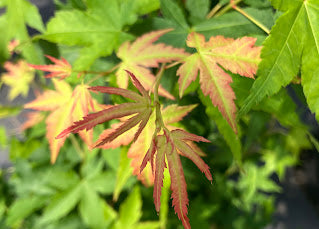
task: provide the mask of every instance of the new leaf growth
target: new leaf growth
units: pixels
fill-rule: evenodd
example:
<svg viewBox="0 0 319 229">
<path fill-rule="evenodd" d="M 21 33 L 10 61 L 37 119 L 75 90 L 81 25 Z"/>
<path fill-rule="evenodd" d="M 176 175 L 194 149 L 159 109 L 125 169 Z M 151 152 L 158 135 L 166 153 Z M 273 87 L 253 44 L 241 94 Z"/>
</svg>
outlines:
<svg viewBox="0 0 319 229">
<path fill-rule="evenodd" d="M 209 181 L 213 180 L 207 164 L 200 158 L 198 150 L 193 146 L 191 142 L 210 142 L 202 137 L 192 134 L 180 129 L 168 130 L 164 123 L 158 99 L 159 76 L 155 85 L 154 94 L 154 105 L 153 107 L 149 94 L 137 79 L 133 73 L 127 71 L 135 87 L 139 90 L 140 94 L 125 89 L 99 86 L 88 88 L 92 91 L 120 95 L 135 101 L 112 106 L 101 111 L 87 115 L 80 121 L 78 121 L 60 133 L 56 138 L 64 138 L 70 133 L 76 133 L 80 131 L 92 129 L 95 126 L 114 119 L 118 119 L 129 116 L 127 120 L 119 124 L 111 133 L 107 133 L 95 143 L 95 147 L 100 147 L 111 142 L 121 135 L 138 125 L 138 129 L 135 133 L 133 141 L 135 142 L 139 137 L 143 130 L 149 122 L 154 106 L 156 111 L 156 118 L 153 124 L 155 127 L 151 143 L 140 166 L 140 174 L 146 166 L 147 162 L 151 162 L 153 174 L 155 172 L 154 191 L 153 196 L 156 209 L 158 212 L 160 208 L 161 189 L 163 185 L 164 169 L 168 167 L 172 182 L 171 186 L 173 203 L 174 209 L 185 228 L 190 228 L 189 220 L 187 216 L 188 210 L 188 203 L 187 188 L 183 170 L 179 154 L 191 159 L 206 176 Z M 179 113 L 181 108 L 175 110 Z M 193 109 L 187 107 L 186 110 Z"/>
<path fill-rule="evenodd" d="M 135 116 L 131 117 L 119 127 L 115 130 L 113 134 L 95 143 L 95 147 L 97 147 L 112 141 L 120 135 L 137 125 L 140 124 L 138 129 L 135 135 L 134 140 L 136 140 L 141 132 L 145 126 L 152 112 L 151 104 L 151 100 L 148 94 L 144 88 L 132 73 L 128 72 L 131 77 L 132 81 L 136 88 L 140 91 L 141 95 L 135 92 L 124 89 L 111 87 L 98 86 L 89 88 L 89 90 L 104 93 L 120 95 L 130 99 L 135 100 L 135 102 L 124 103 L 122 104 L 116 105 L 98 112 L 90 114 L 84 117 L 83 116 L 83 120 L 76 122 L 71 126 L 63 131 L 56 137 L 57 139 L 62 138 L 71 133 L 76 133 L 82 130 L 90 130 L 95 126 L 111 120 L 133 115 Z"/>
</svg>

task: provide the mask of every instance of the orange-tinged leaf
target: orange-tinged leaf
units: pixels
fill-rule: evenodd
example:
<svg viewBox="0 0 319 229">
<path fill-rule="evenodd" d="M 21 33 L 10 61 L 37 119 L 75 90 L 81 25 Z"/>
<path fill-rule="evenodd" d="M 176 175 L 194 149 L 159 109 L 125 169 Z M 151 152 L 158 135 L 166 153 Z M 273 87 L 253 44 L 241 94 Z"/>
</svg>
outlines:
<svg viewBox="0 0 319 229">
<path fill-rule="evenodd" d="M 199 56 L 197 54 L 193 54 L 185 59 L 185 63 L 181 66 L 180 67 L 177 72 L 177 75 L 180 75 L 178 82 L 179 84 L 179 96 L 182 97 L 184 92 L 186 89 L 191 83 L 191 82 L 196 80 L 200 66 Z"/>
<path fill-rule="evenodd" d="M 226 119 L 235 132 L 237 132 L 237 128 L 235 119 L 236 107 L 234 102 L 235 94 L 230 85 L 232 78 L 220 67 L 217 64 L 214 60 L 207 58 L 201 63 L 200 68 L 200 78 L 201 90 L 203 91 L 204 95 L 208 95 L 212 101 L 213 105 L 217 106 L 219 110 L 223 115 Z"/>
<path fill-rule="evenodd" d="M 110 120 L 122 118 L 126 116 L 135 115 L 123 123 L 110 135 L 103 139 L 99 139 L 99 141 L 95 143 L 94 147 L 98 147 L 108 142 L 110 142 L 127 131 L 140 123 L 140 127 L 137 131 L 134 139 L 136 139 L 146 124 L 146 119 L 147 121 L 152 112 L 151 104 L 151 100 L 148 94 L 144 88 L 139 82 L 133 73 L 127 71 L 131 78 L 133 82 L 137 87 L 143 96 L 139 96 L 137 93 L 126 90 L 120 88 L 102 87 L 103 86 L 96 87 L 92 87 L 91 90 L 96 91 L 105 92 L 110 94 L 114 94 L 121 95 L 128 98 L 138 100 L 135 102 L 130 102 L 112 106 L 99 112 L 90 114 L 86 116 L 81 120 L 76 122 L 71 126 L 62 131 L 56 138 L 62 138 L 71 133 L 76 133 L 82 130 L 90 130 L 95 126 Z"/>
<path fill-rule="evenodd" d="M 118 125 L 112 126 L 116 128 L 110 132 L 104 132 L 102 138 L 100 137 L 93 147 L 100 147 L 107 143 L 111 142 L 132 129 L 137 126 L 137 129 L 133 140 L 136 140 L 146 125 L 148 120 L 152 113 L 151 101 L 150 97 L 143 86 L 142 86 L 133 73 L 127 71 L 131 78 L 134 85 L 135 85 L 142 95 L 142 96 L 134 92 L 119 88 L 104 87 L 100 86 L 90 88 L 90 90 L 112 94 L 122 95 L 123 96 L 137 101 L 133 102 L 130 102 L 107 107 L 107 108 L 101 111 L 83 116 L 82 120 L 74 122 L 72 125 L 65 129 L 56 136 L 57 139 L 64 138 L 70 133 L 76 133 L 80 131 L 93 129 L 92 128 L 97 125 L 114 119 L 119 119 L 124 117 L 131 116 L 130 117 Z M 118 142 L 121 144 L 121 141 Z M 112 147 L 112 144 L 109 145 Z"/>
<path fill-rule="evenodd" d="M 147 90 L 152 89 L 152 86 L 155 80 L 155 76 L 151 73 L 150 68 L 157 67 L 159 66 L 159 63 L 165 63 L 173 61 L 179 61 L 188 56 L 188 54 L 182 49 L 175 48 L 161 43 L 153 44 L 159 37 L 168 32 L 172 29 L 167 29 L 165 30 L 155 31 L 144 35 L 140 37 L 133 43 L 127 42 L 123 43 L 119 49 L 117 55 L 122 61 L 122 62 L 116 74 L 119 87 L 127 88 L 128 84 L 128 77 L 122 71 L 126 69 L 130 71 L 135 73 L 141 83 Z M 159 94 L 168 98 L 173 99 L 175 98 L 161 86 L 159 89 Z"/>
<path fill-rule="evenodd" d="M 23 124 L 22 124 L 20 128 L 22 129 L 20 130 L 25 130 L 41 122 L 45 117 L 43 113 L 38 111 L 34 111 L 36 112 L 28 112 L 26 115 L 26 122 L 25 120 Z"/>
<path fill-rule="evenodd" d="M 134 114 L 134 113 L 138 113 L 142 112 L 145 107 L 145 104 L 133 103 L 123 103 L 106 109 L 98 112 L 89 114 L 86 116 L 81 120 L 76 122 L 71 126 L 62 131 L 58 136 L 57 134 L 57 138 L 62 138 L 71 133 L 76 133 L 82 130 L 89 130 L 93 128 L 95 126 L 111 120 L 116 119 Z"/>
<path fill-rule="evenodd" d="M 29 86 L 32 81 L 33 81 L 34 77 L 34 72 L 28 65 L 25 61 L 21 60 L 16 63 L 16 64 L 9 62 L 5 62 L 4 65 L 5 70 L 6 69 L 7 73 L 2 74 L 1 78 L 2 78 L 3 83 L 10 87 L 10 91 L 8 95 L 8 99 L 12 100 L 21 94 L 24 96 L 26 96 L 29 90 Z"/>
<path fill-rule="evenodd" d="M 214 56 L 215 61 L 219 64 L 224 68 L 232 72 L 246 77 L 253 78 L 256 73 L 258 66 L 259 61 L 260 63 L 260 55 L 261 47 L 253 47 L 257 39 L 249 37 L 242 37 L 244 38 L 239 38 L 224 46 L 214 48 L 211 55 Z M 213 38 L 211 42 L 216 42 Z"/>
<path fill-rule="evenodd" d="M 254 47 L 256 39 L 254 38 L 246 37 L 237 39 L 227 38 L 221 36 L 211 37 L 206 43 L 204 35 L 193 32 L 187 37 L 187 45 L 190 47 L 196 48 L 197 52 L 186 58 L 184 62 L 180 67 L 177 72 L 179 76 L 180 96 L 182 96 L 186 88 L 196 79 L 199 71 L 201 89 L 205 95 L 209 96 L 212 101 L 213 105 L 217 106 L 219 110 L 235 132 L 237 132 L 236 115 L 235 95 L 230 85 L 232 81 L 231 77 L 224 69 L 243 76 L 253 78 L 256 73 L 258 65 L 260 61 L 260 47 Z"/>
<path fill-rule="evenodd" d="M 39 96 L 34 100 L 24 105 L 24 108 L 35 109 L 35 110 L 46 111 L 51 111 L 55 110 L 59 107 L 66 103 L 68 99 L 72 96 L 72 89 L 69 84 L 64 81 L 53 79 L 52 81 L 54 85 L 56 90 L 47 90 L 45 91 Z"/>
<path fill-rule="evenodd" d="M 113 149 L 130 144 L 133 140 L 135 132 L 136 134 L 137 128 L 138 127 L 134 127 L 115 139 L 111 142 L 108 142 L 98 147 L 100 148 L 107 149 L 111 148 Z M 95 142 L 97 143 L 101 142 L 103 139 L 107 138 L 111 135 L 112 135 L 115 130 L 119 128 L 122 124 L 122 122 L 118 123 L 116 123 L 111 125 L 111 128 L 104 130 L 100 135 L 97 141 Z"/>
<path fill-rule="evenodd" d="M 72 91 L 70 85 L 61 80 L 52 79 L 56 90 L 46 90 L 33 101 L 25 105 L 24 107 L 41 111 L 51 111 L 46 120 L 47 132 L 46 136 L 49 142 L 51 154 L 51 161 L 53 164 L 56 160 L 59 152 L 65 141 L 66 137 L 56 139 L 56 136 L 63 130 L 74 122 L 85 116 L 90 112 L 100 110 L 101 107 L 91 96 L 87 85 L 79 85 Z M 87 143 L 90 149 L 92 143 L 92 138 L 93 136 L 92 131 L 83 131 L 79 133 L 83 141 Z"/>
<path fill-rule="evenodd" d="M 58 77 L 61 79 L 63 79 L 71 75 L 72 71 L 72 66 L 68 63 L 66 59 L 62 58 L 60 60 L 48 55 L 46 55 L 47 58 L 51 60 L 54 64 L 48 65 L 37 65 L 29 64 L 29 66 L 35 69 L 47 72 L 49 72 L 50 73 L 45 76 L 47 78 Z"/>
<path fill-rule="evenodd" d="M 133 174 L 136 175 L 139 180 L 146 186 L 152 186 L 154 183 L 154 175 L 151 168 L 150 164 L 144 165 L 146 166 L 142 172 L 141 173 L 140 167 L 143 161 L 144 156 L 147 152 L 152 142 L 152 135 L 154 131 L 154 129 L 150 122 L 149 121 L 147 125 L 144 129 L 137 140 L 133 143 L 131 145 L 128 152 L 128 157 L 132 159 L 131 164 L 132 169 L 133 167 Z"/>
<path fill-rule="evenodd" d="M 49 142 L 50 149 L 51 155 L 51 163 L 55 163 L 56 160 L 61 147 L 62 147 L 64 143 L 66 138 L 56 139 L 55 138 L 58 133 L 62 130 L 65 128 L 63 127 L 70 125 L 72 122 L 71 112 L 72 108 L 72 104 L 69 100 L 67 103 L 55 110 L 47 117 L 46 122 L 47 129 L 46 136 Z"/>
<path fill-rule="evenodd" d="M 162 110 L 162 114 L 163 120 L 166 125 L 169 124 L 175 123 L 180 121 L 190 112 L 198 106 L 196 104 L 192 105 L 183 106 L 179 106 L 175 104 L 173 104 L 166 107 Z"/>
</svg>

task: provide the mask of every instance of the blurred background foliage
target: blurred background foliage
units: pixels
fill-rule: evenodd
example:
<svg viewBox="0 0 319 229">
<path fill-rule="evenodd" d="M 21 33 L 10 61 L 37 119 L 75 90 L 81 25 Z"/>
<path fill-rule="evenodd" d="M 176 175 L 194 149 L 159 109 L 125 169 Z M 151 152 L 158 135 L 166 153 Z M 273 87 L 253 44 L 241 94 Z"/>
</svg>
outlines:
<svg viewBox="0 0 319 229">
<path fill-rule="evenodd" d="M 164 182 L 161 214 L 157 216 L 153 203 L 152 188 L 143 186 L 132 174 L 130 160 L 126 155 L 128 147 L 107 150 L 95 149 L 90 152 L 76 135 L 66 141 L 55 164 L 51 165 L 48 143 L 45 137 L 45 123 L 41 122 L 17 135 L 7 134 L 10 130 L 0 127 L 0 148 L 9 152 L 11 166 L 0 169 L 0 228 L 47 229 L 59 228 L 70 229 L 134 228 L 138 229 L 167 228 L 182 228 L 181 224 L 175 215 L 169 199 L 169 179 Z M 299 163 L 299 156 L 302 151 L 312 149 L 316 141 L 312 134 L 316 131 L 304 117 L 305 100 L 298 84 L 283 89 L 276 95 L 266 99 L 239 121 L 239 135 L 235 136 L 216 108 L 198 90 L 198 81 L 193 82 L 181 100 L 178 96 L 178 88 L 175 67 L 164 72 L 163 86 L 177 98 L 179 105 L 199 104 L 181 123 L 189 131 L 208 138 L 213 144 L 200 144 L 201 149 L 206 153 L 205 161 L 211 168 L 213 175 L 213 184 L 209 183 L 196 167 L 188 160 L 182 159 L 190 202 L 189 217 L 193 229 L 220 228 L 224 229 L 263 228 L 271 221 L 276 194 L 282 190 L 277 183 L 285 177 L 286 168 Z M 261 45 L 267 34 L 241 14 L 231 10 L 218 17 L 207 19 L 206 15 L 217 5 L 226 6 L 230 1 L 190 0 L 185 1 L 157 0 L 67 0 L 55 0 L 55 14 L 45 26 L 36 6 L 26 0 L 0 0 L 2 11 L 0 18 L 0 60 L 2 64 L 8 61 L 17 63 L 20 59 L 35 64 L 45 64 L 44 54 L 65 58 L 78 70 L 104 71 L 113 68 L 119 61 L 113 53 L 125 40 L 132 40 L 149 31 L 167 28 L 175 30 L 160 38 L 160 42 L 185 48 L 185 40 L 190 30 L 204 34 L 206 38 L 217 35 L 229 37 L 251 36 L 258 38 L 257 43 Z M 242 0 L 240 6 L 270 29 L 281 13 L 274 10 L 267 0 Z M 253 80 L 234 75 L 232 85 L 237 97 L 236 103 L 239 107 L 248 95 Z M 0 119 L 15 116 L 23 111 L 23 104 L 15 103 L 0 106 Z M 45 88 L 54 88 L 49 82 L 44 80 L 41 76 L 26 83 L 33 93 Z M 115 86 L 115 74 L 95 81 L 95 85 L 109 84 Z M 102 103 L 119 102 L 117 97 L 106 98 L 99 95 L 92 95 Z M 97 36 L 90 34 L 90 30 L 104 31 L 110 28 L 116 32 L 101 34 Z M 0 82 L 5 91 L 15 87 L 4 81 L 3 73 Z M 64 37 L 56 35 L 61 32 L 80 30 L 81 35 L 73 33 Z M 73 86 L 79 83 L 76 74 L 66 79 Z M 12 51 L 8 47 L 11 40 L 19 40 L 19 44 Z M 95 129 L 95 139 L 108 124 Z M 88 74 L 85 78 L 89 81 L 95 76 Z M 170 104 L 168 100 L 162 98 L 163 104 Z"/>
</svg>

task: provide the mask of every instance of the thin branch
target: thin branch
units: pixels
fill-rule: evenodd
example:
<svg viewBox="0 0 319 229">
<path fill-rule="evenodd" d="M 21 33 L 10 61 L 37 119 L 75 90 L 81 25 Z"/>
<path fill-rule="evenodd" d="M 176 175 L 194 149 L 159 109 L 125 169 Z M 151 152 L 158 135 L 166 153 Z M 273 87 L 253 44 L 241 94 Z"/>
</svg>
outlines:
<svg viewBox="0 0 319 229">
<path fill-rule="evenodd" d="M 266 33 L 269 35 L 270 31 L 266 26 L 252 16 L 250 15 L 239 7 L 235 5 L 234 6 L 233 8 L 244 16 L 251 21 L 260 28 Z"/>
<path fill-rule="evenodd" d="M 102 72 L 94 71 L 83 71 L 78 73 L 81 74 L 97 74 L 97 76 L 88 81 L 87 84 L 89 85 L 96 80 L 104 76 L 108 75 L 112 73 L 118 68 L 120 64 L 115 65 L 114 67 L 107 71 Z"/>
<path fill-rule="evenodd" d="M 84 152 L 81 148 L 76 138 L 73 134 L 70 135 L 70 139 L 72 143 L 72 144 L 74 147 L 76 151 L 82 160 L 85 156 L 85 153 Z"/>
<path fill-rule="evenodd" d="M 165 67 L 165 65 L 162 65 L 158 73 L 157 72 L 154 88 L 154 102 L 156 118 L 155 124 L 156 122 L 156 132 L 158 132 L 161 130 L 159 129 L 165 128 L 163 119 L 161 113 L 161 107 L 159 99 L 158 91 L 160 83 Z"/>
<path fill-rule="evenodd" d="M 215 18 L 216 17 L 220 16 L 224 14 L 233 8 L 233 6 L 241 2 L 243 0 L 237 0 L 233 1 L 229 1 L 231 2 L 225 6 L 225 7 L 215 14 Z"/>
<path fill-rule="evenodd" d="M 221 9 L 223 5 L 222 5 L 218 3 L 217 3 L 213 9 L 206 15 L 206 19 L 208 19 L 212 17 Z"/>
</svg>

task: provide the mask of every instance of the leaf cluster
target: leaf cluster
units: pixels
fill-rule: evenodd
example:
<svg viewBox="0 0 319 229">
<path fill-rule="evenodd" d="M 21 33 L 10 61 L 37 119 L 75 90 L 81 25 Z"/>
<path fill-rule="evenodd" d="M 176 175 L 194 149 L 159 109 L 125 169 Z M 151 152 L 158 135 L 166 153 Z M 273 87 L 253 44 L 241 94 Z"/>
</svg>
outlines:
<svg viewBox="0 0 319 229">
<path fill-rule="evenodd" d="M 0 169 L 0 228 L 179 228 L 181 223 L 187 228 L 263 228 L 270 222 L 274 210 L 275 194 L 282 189 L 272 178 L 284 179 L 286 168 L 299 162 L 299 154 L 318 145 L 315 135 L 315 121 L 310 123 L 304 119 L 304 109 L 309 108 L 318 121 L 318 66 L 319 56 L 317 19 L 319 6 L 317 1 L 255 0 L 216 1 L 200 0 L 81 0 L 55 1 L 57 11 L 44 26 L 37 7 L 26 0 L 0 0 L 0 7 L 5 7 L 5 13 L 0 16 L 0 28 L 3 33 L 0 43 L 0 59 L 5 71 L 0 80 L 1 90 L 10 90 L 7 97 L 11 100 L 27 95 L 30 90 L 36 95 L 34 100 L 22 105 L 0 105 L 0 117 L 16 122 L 15 116 L 25 108 L 34 110 L 26 115 L 27 121 L 20 126 L 23 138 L 9 137 L 18 131 L 0 127 L 0 150 L 5 149 L 9 151 L 12 168 Z M 36 29 L 37 35 L 29 36 L 28 28 Z M 51 85 L 42 77 L 44 71 L 50 79 Z M 34 77 L 36 68 L 40 77 Z M 170 198 L 173 209 L 169 208 Z M 159 216 L 155 214 L 153 203 Z M 154 185 L 153 191 L 147 188 Z M 198 169 L 207 177 L 200 175 Z"/>
</svg>

